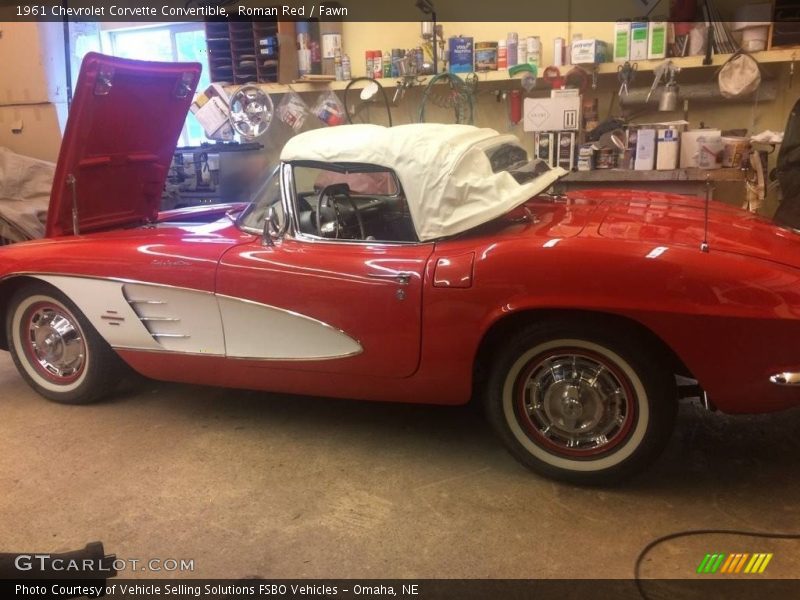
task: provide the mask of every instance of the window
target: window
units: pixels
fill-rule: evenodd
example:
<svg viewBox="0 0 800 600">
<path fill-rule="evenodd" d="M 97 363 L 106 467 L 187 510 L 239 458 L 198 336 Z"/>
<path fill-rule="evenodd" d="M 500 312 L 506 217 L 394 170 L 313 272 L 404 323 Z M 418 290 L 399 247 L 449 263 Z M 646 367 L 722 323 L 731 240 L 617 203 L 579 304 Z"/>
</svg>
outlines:
<svg viewBox="0 0 800 600">
<path fill-rule="evenodd" d="M 393 171 L 384 168 L 368 165 L 350 165 L 333 164 L 314 166 L 297 165 L 293 169 L 296 195 L 295 202 L 295 226 L 301 234 L 331 239 L 400 242 L 414 242 L 418 241 L 405 197 Z"/>
<path fill-rule="evenodd" d="M 239 218 L 239 226 L 243 229 L 252 232 L 262 232 L 264 225 L 264 221 L 268 213 L 270 206 L 274 208 L 280 221 L 283 222 L 283 207 L 281 203 L 280 168 L 277 168 L 271 175 L 262 186 L 255 194 L 251 203 L 243 212 Z"/>
<path fill-rule="evenodd" d="M 82 59 L 90 51 L 100 52 L 115 56 L 134 59 L 173 62 L 178 61 L 199 62 L 203 66 L 198 88 L 202 92 L 210 83 L 207 50 L 203 23 L 164 23 L 156 25 L 132 28 L 109 29 L 110 23 L 69 21 L 69 58 L 73 90 L 76 83 Z M 183 146 L 194 146 L 199 145 L 206 140 L 204 131 L 193 115 L 188 114 L 179 142 Z"/>
<path fill-rule="evenodd" d="M 112 54 L 119 57 L 133 59 L 172 62 L 200 62 L 203 68 L 197 90 L 204 90 L 210 83 L 208 61 L 204 27 L 202 23 L 178 23 L 145 28 L 113 30 L 109 32 Z M 187 146 L 197 146 L 206 140 L 204 131 L 193 115 L 188 114 L 178 145 Z"/>
</svg>

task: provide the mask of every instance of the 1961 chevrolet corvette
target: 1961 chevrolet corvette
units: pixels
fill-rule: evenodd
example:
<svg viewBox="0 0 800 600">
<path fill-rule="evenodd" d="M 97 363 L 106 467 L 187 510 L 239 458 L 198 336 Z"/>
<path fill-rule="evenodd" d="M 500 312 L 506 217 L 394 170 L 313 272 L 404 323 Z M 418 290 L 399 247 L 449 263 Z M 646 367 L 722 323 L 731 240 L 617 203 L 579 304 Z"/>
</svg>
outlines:
<svg viewBox="0 0 800 600">
<path fill-rule="evenodd" d="M 111 392 L 123 366 L 159 380 L 371 400 L 457 405 L 479 396 L 499 437 L 522 463 L 548 476 L 584 483 L 612 482 L 641 469 L 661 451 L 672 430 L 682 383 L 691 382 L 708 405 L 733 414 L 775 411 L 800 404 L 800 241 L 796 233 L 730 207 L 684 196 L 624 191 L 581 192 L 563 198 L 543 194 L 564 172 L 530 160 L 514 136 L 463 125 L 345 126 L 316 130 L 293 137 L 283 149 L 280 164 L 250 205 L 158 212 L 160 197 L 171 158 L 199 73 L 199 64 L 139 63 L 91 54 L 84 61 L 56 171 L 45 239 L 0 248 L 0 308 L 5 325 L 1 341 L 32 388 L 53 401 L 78 404 L 94 401 Z"/>
</svg>

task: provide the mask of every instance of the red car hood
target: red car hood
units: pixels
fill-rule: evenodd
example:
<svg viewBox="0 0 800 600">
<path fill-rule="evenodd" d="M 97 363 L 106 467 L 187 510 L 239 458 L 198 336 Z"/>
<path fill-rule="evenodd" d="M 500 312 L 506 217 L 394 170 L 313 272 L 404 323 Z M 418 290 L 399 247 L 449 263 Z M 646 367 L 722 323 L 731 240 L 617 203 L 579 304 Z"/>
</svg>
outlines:
<svg viewBox="0 0 800 600">
<path fill-rule="evenodd" d="M 617 190 L 570 193 L 570 197 L 590 199 L 598 202 L 602 201 L 605 208 L 605 214 L 597 230 L 602 237 L 625 240 L 645 241 L 664 246 L 677 245 L 699 248 L 704 236 L 705 201 L 699 198 L 681 195 Z M 763 218 L 717 201 L 709 203 L 708 232 L 708 242 L 711 251 L 722 251 L 764 259 L 795 267 L 800 269 L 800 235 L 790 230 L 781 228 Z"/>
<path fill-rule="evenodd" d="M 197 63 L 167 63 L 136 61 L 89 53 L 83 61 L 58 159 L 51 195 L 46 231 L 48 237 L 144 223 L 156 219 L 169 165 L 200 75 L 201 65 Z"/>
</svg>

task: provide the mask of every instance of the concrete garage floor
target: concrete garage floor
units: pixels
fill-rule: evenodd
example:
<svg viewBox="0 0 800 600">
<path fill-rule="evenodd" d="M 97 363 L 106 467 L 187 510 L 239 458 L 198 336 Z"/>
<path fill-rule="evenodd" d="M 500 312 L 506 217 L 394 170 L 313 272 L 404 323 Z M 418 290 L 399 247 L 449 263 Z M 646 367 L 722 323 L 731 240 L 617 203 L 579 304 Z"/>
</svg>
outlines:
<svg viewBox="0 0 800 600">
<path fill-rule="evenodd" d="M 667 452 L 645 475 L 617 489 L 582 489 L 550 482 L 524 470 L 501 448 L 478 413 L 472 409 L 375 404 L 154 383 L 89 408 L 51 404 L 33 393 L 17 374 L 7 353 L 1 352 L 0 365 L 0 551 L 51 551 L 76 549 L 96 539 L 121 558 L 194 558 L 195 570 L 184 577 L 365 578 L 483 578 L 628 578 L 639 550 L 654 537 L 684 528 L 731 528 L 800 531 L 800 410 L 760 417 L 719 417 L 686 406 Z M 691 577 L 705 552 L 775 552 L 767 573 L 774 577 L 800 577 L 800 542 L 714 537 L 677 540 L 654 549 L 644 567 L 644 577 Z M 154 577 L 163 573 L 127 573 L 127 577 Z"/>
</svg>

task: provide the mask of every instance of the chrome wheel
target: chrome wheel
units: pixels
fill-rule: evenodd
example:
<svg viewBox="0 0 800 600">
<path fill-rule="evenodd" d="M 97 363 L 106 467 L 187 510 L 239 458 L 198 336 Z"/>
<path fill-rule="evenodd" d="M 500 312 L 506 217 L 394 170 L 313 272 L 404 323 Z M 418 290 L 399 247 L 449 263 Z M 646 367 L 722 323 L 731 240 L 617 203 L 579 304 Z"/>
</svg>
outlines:
<svg viewBox="0 0 800 600">
<path fill-rule="evenodd" d="M 28 307 L 21 320 L 20 338 L 24 341 L 24 350 L 32 366 L 43 376 L 50 381 L 57 384 L 68 384 L 79 378 L 85 366 L 86 358 L 86 347 L 85 338 L 76 318 L 62 306 L 47 302 L 38 302 Z"/>
<path fill-rule="evenodd" d="M 611 451 L 625 440 L 636 417 L 635 393 L 627 376 L 604 356 L 584 349 L 562 349 L 533 357 L 521 371 L 516 384 L 516 413 L 527 434 L 533 441 L 551 452 L 575 458 L 589 458 Z"/>
</svg>

